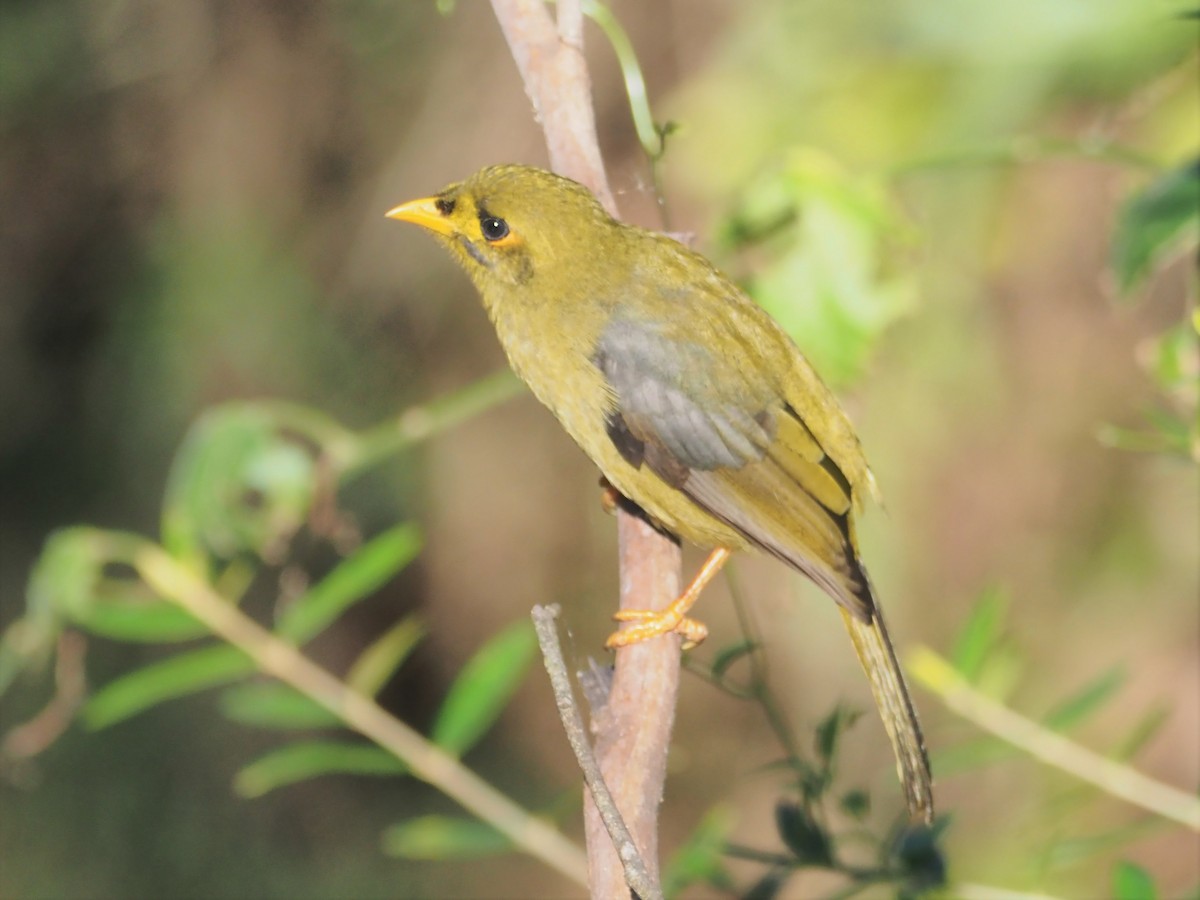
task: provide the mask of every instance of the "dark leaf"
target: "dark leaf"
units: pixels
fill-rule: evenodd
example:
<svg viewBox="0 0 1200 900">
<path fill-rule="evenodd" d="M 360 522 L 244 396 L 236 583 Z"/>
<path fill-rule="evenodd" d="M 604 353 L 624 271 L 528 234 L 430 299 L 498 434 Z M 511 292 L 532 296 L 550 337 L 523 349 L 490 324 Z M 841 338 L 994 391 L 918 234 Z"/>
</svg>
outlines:
<svg viewBox="0 0 1200 900">
<path fill-rule="evenodd" d="M 944 885 L 946 881 L 946 867 L 944 855 L 939 845 L 940 836 L 949 825 L 949 817 L 942 817 L 929 826 L 918 824 L 908 826 L 900 835 L 894 847 L 893 854 L 905 874 L 905 887 L 918 893 L 927 889 Z"/>
<path fill-rule="evenodd" d="M 779 833 L 784 842 L 794 855 L 799 865 L 816 866 L 829 868 L 833 866 L 832 848 L 829 837 L 819 824 L 813 820 L 805 808 L 798 804 L 786 802 L 782 802 L 776 805 L 776 822 Z"/>
<path fill-rule="evenodd" d="M 778 896 L 780 891 L 791 875 L 791 869 L 776 867 L 768 872 L 743 895 L 743 900 L 773 900 Z"/>
<path fill-rule="evenodd" d="M 713 677 L 720 680 L 729 668 L 738 661 L 754 652 L 758 646 L 757 642 L 746 640 L 722 649 L 717 654 L 713 661 L 711 669 Z"/>
<path fill-rule="evenodd" d="M 840 805 L 843 811 L 858 821 L 863 821 L 870 812 L 870 796 L 865 790 L 856 789 L 847 792 L 840 798 Z"/>
<path fill-rule="evenodd" d="M 827 764 L 831 763 L 835 757 L 838 742 L 842 734 L 851 727 L 861 716 L 861 712 L 839 705 L 817 725 L 815 736 L 815 750 L 821 760 Z"/>
<path fill-rule="evenodd" d="M 1113 242 L 1112 259 L 1119 290 L 1123 296 L 1128 296 L 1168 258 L 1195 244 L 1200 233 L 1200 159 L 1165 173 L 1126 204 L 1119 217 Z"/>
</svg>

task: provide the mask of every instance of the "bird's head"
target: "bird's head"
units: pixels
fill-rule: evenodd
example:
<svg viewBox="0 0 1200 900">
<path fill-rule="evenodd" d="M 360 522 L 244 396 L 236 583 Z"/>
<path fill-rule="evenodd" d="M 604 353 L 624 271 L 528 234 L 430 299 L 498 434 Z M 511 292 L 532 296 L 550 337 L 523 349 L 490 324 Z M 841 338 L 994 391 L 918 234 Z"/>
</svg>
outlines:
<svg viewBox="0 0 1200 900">
<path fill-rule="evenodd" d="M 487 167 L 464 181 L 448 186 L 436 195 L 404 203 L 387 212 L 389 218 L 415 223 L 430 231 L 444 243 L 484 293 L 499 286 L 524 287 L 536 277 L 541 285 L 578 266 L 581 259 L 595 258 L 597 250 L 616 223 L 588 190 L 576 182 L 540 169 L 516 164 Z"/>
</svg>

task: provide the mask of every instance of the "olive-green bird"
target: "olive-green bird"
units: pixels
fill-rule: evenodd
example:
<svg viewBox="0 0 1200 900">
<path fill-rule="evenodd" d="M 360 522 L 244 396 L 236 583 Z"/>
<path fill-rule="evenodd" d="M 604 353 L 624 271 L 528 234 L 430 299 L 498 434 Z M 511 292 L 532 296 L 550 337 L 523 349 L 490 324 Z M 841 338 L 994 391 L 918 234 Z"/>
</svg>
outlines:
<svg viewBox="0 0 1200 900">
<path fill-rule="evenodd" d="M 714 552 L 695 582 L 666 612 L 618 614 L 633 622 L 609 640 L 612 647 L 677 630 L 693 641 L 703 638 L 703 627 L 684 616 L 702 587 L 733 550 L 758 547 L 810 578 L 838 602 L 890 737 L 911 814 L 928 822 L 934 817 L 931 776 L 919 722 L 857 546 L 853 516 L 876 487 L 855 432 L 837 401 L 780 326 L 702 256 L 661 234 L 615 221 L 584 186 L 538 168 L 506 165 L 487 168 L 431 197 L 396 206 L 388 216 L 421 225 L 439 239 L 475 283 L 513 368 L 601 470 L 609 483 L 667 531 Z"/>
</svg>

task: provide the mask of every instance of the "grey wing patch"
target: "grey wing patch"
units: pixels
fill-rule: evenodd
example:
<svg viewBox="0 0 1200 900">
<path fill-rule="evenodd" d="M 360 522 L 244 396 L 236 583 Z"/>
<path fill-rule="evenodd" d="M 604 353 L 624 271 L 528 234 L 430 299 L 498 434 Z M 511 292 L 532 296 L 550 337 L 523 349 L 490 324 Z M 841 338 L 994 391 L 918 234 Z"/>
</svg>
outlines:
<svg viewBox="0 0 1200 900">
<path fill-rule="evenodd" d="M 624 458 L 636 466 L 644 460 L 655 468 L 709 471 L 724 468 L 737 468 L 762 458 L 770 437 L 770 417 L 746 412 L 735 398 L 722 396 L 719 386 L 727 375 L 729 382 L 740 386 L 742 379 L 731 361 L 718 358 L 699 343 L 671 340 L 655 324 L 617 317 L 603 332 L 592 357 L 617 397 L 616 411 L 608 418 L 608 434 Z M 700 372 L 705 381 L 699 384 L 694 380 Z M 678 474 L 666 480 L 677 483 Z"/>
</svg>

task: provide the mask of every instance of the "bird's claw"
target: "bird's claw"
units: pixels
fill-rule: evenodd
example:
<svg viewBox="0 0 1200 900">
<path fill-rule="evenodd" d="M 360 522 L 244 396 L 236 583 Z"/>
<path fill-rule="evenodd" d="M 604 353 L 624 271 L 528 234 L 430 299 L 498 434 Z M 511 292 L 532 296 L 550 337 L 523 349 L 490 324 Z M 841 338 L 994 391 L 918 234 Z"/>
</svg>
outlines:
<svg viewBox="0 0 1200 900">
<path fill-rule="evenodd" d="M 708 629 L 702 622 L 668 610 L 659 611 L 649 610 L 621 610 L 614 614 L 613 619 L 633 624 L 610 635 L 606 641 L 606 648 L 612 650 L 627 646 L 669 633 L 679 633 L 683 638 L 683 649 L 689 649 L 701 643 L 708 636 Z"/>
</svg>

